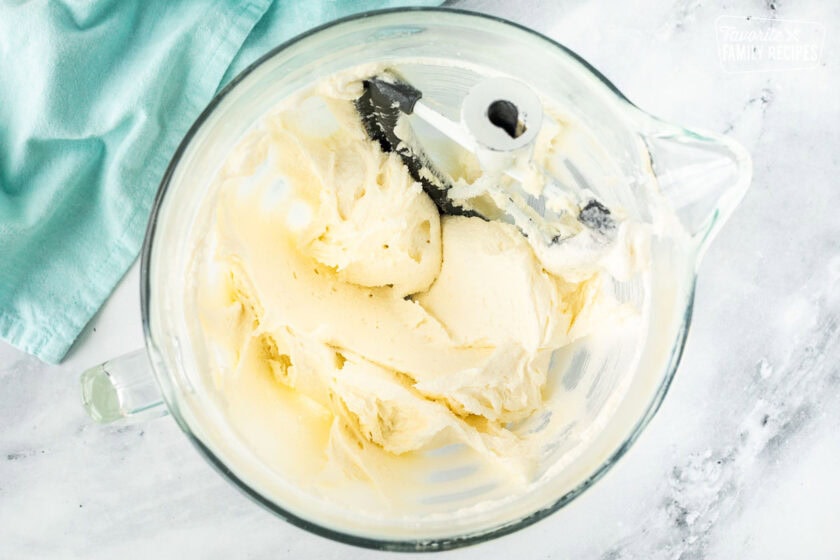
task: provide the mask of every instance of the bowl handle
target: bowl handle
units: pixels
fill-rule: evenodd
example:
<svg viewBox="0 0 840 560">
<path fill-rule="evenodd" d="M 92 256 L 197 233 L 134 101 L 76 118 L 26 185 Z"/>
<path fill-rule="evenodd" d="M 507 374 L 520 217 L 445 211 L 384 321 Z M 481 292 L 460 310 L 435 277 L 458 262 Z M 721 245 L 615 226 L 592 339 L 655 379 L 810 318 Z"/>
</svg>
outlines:
<svg viewBox="0 0 840 560">
<path fill-rule="evenodd" d="M 672 207 L 676 215 L 691 238 L 696 251 L 696 263 L 700 261 L 710 242 L 741 201 L 751 181 L 752 175 L 752 164 L 750 156 L 743 146 L 724 136 L 680 128 L 648 117 L 647 121 L 651 126 L 641 134 L 650 157 L 651 168 L 661 191 Z"/>
<path fill-rule="evenodd" d="M 84 407 L 90 417 L 97 422 L 105 424 L 118 421 L 125 422 L 142 421 L 166 415 L 167 411 L 154 378 L 146 349 L 141 349 L 93 367 L 83 372 L 80 379 Z"/>
</svg>

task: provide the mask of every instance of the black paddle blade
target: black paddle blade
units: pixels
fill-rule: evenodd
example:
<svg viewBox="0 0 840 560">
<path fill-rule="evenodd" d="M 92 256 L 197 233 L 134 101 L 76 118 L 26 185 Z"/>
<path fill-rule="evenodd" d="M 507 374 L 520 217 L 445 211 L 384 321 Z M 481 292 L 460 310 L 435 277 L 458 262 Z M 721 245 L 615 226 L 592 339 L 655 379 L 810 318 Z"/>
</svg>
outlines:
<svg viewBox="0 0 840 560">
<path fill-rule="evenodd" d="M 384 153 L 396 152 L 401 158 L 412 178 L 419 183 L 435 204 L 442 215 L 480 216 L 475 212 L 464 208 L 454 203 L 447 195 L 450 185 L 441 173 L 434 168 L 429 159 L 421 150 L 419 146 L 410 146 L 409 142 L 397 136 L 395 129 L 400 116 L 412 114 L 416 102 L 422 98 L 422 93 L 411 85 L 395 79 L 387 80 L 377 77 L 373 77 L 363 82 L 365 92 L 354 102 L 368 136 L 377 142 Z"/>
</svg>

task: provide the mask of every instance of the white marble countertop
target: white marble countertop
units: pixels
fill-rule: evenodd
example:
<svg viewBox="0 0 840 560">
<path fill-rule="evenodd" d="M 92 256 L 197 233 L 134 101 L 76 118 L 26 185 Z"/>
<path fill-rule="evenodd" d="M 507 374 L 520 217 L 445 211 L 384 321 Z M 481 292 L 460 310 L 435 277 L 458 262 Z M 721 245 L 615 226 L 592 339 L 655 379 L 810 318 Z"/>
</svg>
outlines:
<svg viewBox="0 0 840 560">
<path fill-rule="evenodd" d="M 696 0 L 511 2 L 473 0 L 454 4 L 504 16 L 532 27 L 569 46 L 602 71 L 637 105 L 670 121 L 726 133 L 743 142 L 754 155 L 755 180 L 742 205 L 709 250 L 701 268 L 693 322 L 682 364 L 661 410 L 633 448 L 606 477 L 569 506 L 534 526 L 489 543 L 439 555 L 446 558 L 754 559 L 783 558 L 840 559 L 840 437 L 840 288 L 840 138 L 839 3 L 833 0 L 765 1 Z M 88 366 L 141 346 L 136 264 L 61 366 L 48 366 L 0 342 L 0 558 L 278 558 L 381 558 L 390 555 L 358 549 L 316 537 L 274 518 L 231 487 L 200 458 L 170 418 L 128 427 L 102 427 L 87 420 L 80 405 L 78 374 Z M 802 61 L 805 68 L 793 70 L 749 60 L 719 61 L 720 15 L 750 16 L 750 30 L 785 27 L 779 20 L 795 20 L 824 31 L 824 44 L 817 61 Z"/>
</svg>

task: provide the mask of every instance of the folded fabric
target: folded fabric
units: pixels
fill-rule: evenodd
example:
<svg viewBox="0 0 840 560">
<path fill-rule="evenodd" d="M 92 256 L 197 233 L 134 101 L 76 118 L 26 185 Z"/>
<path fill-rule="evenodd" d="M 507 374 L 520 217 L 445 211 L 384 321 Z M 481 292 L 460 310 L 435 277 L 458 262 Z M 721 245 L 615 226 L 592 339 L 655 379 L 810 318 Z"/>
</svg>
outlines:
<svg viewBox="0 0 840 560">
<path fill-rule="evenodd" d="M 193 121 L 223 84 L 264 52 L 305 29 L 353 12 L 404 3 L 399 1 L 321 0 L 182 0 L 45 0 L 0 5 L 0 338 L 48 362 L 58 363 L 138 254 L 154 194 L 170 157 Z"/>
</svg>

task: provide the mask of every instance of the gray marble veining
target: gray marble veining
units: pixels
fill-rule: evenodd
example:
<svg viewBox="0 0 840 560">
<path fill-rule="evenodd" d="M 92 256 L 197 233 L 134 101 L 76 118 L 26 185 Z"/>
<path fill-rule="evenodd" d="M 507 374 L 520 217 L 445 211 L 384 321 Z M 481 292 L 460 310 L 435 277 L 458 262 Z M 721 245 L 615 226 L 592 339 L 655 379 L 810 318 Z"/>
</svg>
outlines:
<svg viewBox="0 0 840 560">
<path fill-rule="evenodd" d="M 607 476 L 568 507 L 532 527 L 494 542 L 440 555 L 460 559 L 495 557 L 624 559 L 840 558 L 840 439 L 835 428 L 840 424 L 840 139 L 839 4 L 831 0 L 703 1 L 697 0 L 512 2 L 477 0 L 451 4 L 500 15 L 531 26 L 573 49 L 606 74 L 634 103 L 666 120 L 730 135 L 745 144 L 754 156 L 755 180 L 741 206 L 709 250 L 701 266 L 693 322 L 682 364 L 663 406 L 640 440 Z M 3 345 L 0 352 L 0 558 L 124 557 L 199 558 L 373 558 L 387 555 L 344 546 L 308 534 L 273 518 L 231 488 L 199 458 L 170 419 L 124 427 L 100 427 L 87 420 L 79 404 L 78 373 L 88 366 L 141 345 L 136 273 L 133 269 L 62 366 L 51 367 Z M 818 62 L 799 70 L 726 72 L 719 57 L 716 24 L 721 16 L 739 16 L 753 29 L 773 29 L 790 20 L 817 23 L 825 30 Z"/>
</svg>

